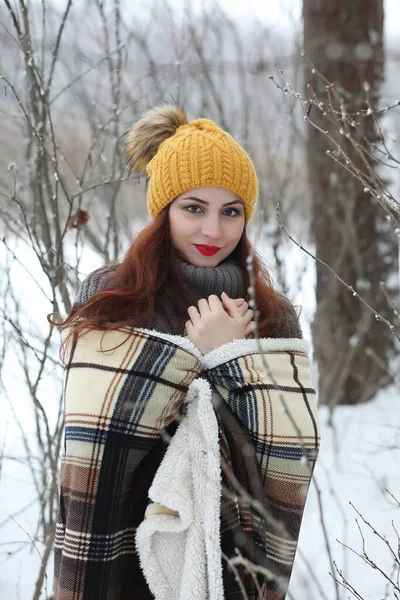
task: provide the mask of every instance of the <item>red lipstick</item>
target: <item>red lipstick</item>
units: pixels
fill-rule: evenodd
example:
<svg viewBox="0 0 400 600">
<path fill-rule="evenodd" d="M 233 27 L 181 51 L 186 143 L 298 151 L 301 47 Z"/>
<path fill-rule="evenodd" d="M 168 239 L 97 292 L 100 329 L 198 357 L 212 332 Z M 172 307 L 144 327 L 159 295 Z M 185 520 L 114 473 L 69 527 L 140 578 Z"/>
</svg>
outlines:
<svg viewBox="0 0 400 600">
<path fill-rule="evenodd" d="M 201 254 L 208 256 L 212 256 L 216 254 L 221 248 L 214 246 L 202 245 L 194 244 L 195 246 Z"/>
</svg>

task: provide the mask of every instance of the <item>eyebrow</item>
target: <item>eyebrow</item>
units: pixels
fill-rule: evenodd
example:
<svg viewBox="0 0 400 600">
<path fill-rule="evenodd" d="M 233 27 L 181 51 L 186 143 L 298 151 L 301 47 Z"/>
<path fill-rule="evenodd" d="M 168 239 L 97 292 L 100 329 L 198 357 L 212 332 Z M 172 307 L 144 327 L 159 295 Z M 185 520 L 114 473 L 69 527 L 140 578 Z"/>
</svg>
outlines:
<svg viewBox="0 0 400 600">
<path fill-rule="evenodd" d="M 183 200 L 194 200 L 199 202 L 200 203 L 205 205 L 209 205 L 210 204 L 209 202 L 202 199 L 196 197 L 190 196 L 191 197 L 187 197 L 180 199 Z M 236 199 L 236 200 L 229 202 L 223 204 L 222 207 L 231 206 L 231 205 L 239 203 L 239 204 L 243 205 L 242 201 L 240 199 Z"/>
</svg>

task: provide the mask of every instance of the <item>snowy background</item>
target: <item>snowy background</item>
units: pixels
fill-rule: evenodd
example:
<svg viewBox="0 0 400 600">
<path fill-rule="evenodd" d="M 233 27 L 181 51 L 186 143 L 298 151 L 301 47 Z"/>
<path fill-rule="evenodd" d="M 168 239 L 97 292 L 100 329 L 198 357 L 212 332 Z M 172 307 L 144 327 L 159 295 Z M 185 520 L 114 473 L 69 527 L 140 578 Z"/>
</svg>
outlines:
<svg viewBox="0 0 400 600">
<path fill-rule="evenodd" d="M 397 549 L 397 540 L 392 521 L 400 527 L 399 505 L 388 492 L 400 501 L 400 457 L 399 414 L 400 386 L 387 389 L 366 405 L 351 407 L 338 407 L 335 411 L 332 426 L 327 426 L 328 412 L 325 406 L 320 408 L 322 431 L 322 441 L 313 484 L 308 498 L 290 590 L 293 598 L 298 600 L 345 599 L 351 597 L 341 588 L 336 595 L 326 548 L 328 543 L 334 562 L 365 600 L 391 599 L 393 595 L 385 595 L 385 579 L 378 571 L 366 566 L 362 559 L 343 547 L 343 543 L 357 552 L 362 553 L 362 540 L 356 521 L 357 515 L 350 502 L 375 529 L 390 540 L 393 548 Z M 40 544 L 36 551 L 31 548 L 27 534 L 34 535 L 37 516 L 29 468 L 25 463 L 5 460 L 0 482 L 1 544 L 12 542 L 19 547 L 22 540 L 28 547 L 11 558 L 2 555 L 0 570 L 0 599 L 5 600 L 29 599 L 31 595 L 40 560 Z M 302 325 L 305 336 L 309 339 L 309 322 L 315 302 L 313 291 L 314 265 L 309 259 L 303 289 L 292 290 L 291 297 L 303 306 Z M 365 540 L 366 552 L 386 574 L 391 572 L 393 559 L 387 547 L 359 519 Z M 2 400 L 1 434 L 4 455 L 21 447 L 20 433 L 16 426 L 10 406 Z M 31 430 L 33 421 L 30 401 L 24 398 L 24 386 L 15 378 L 13 382 L 14 402 L 27 436 Z M 15 287 L 21 290 L 21 297 L 32 310 L 32 315 L 27 311 L 27 318 L 45 318 L 46 308 L 41 315 L 35 300 L 35 290 L 21 273 L 16 273 Z M 305 256 L 293 246 L 286 254 L 288 270 L 303 261 Z M 58 398 L 60 381 L 56 378 L 53 389 L 49 389 L 46 408 L 51 418 L 55 405 L 54 398 Z M 95 256 L 87 252 L 87 272 L 99 265 Z M 13 365 L 7 365 L 7 378 L 14 378 Z M 52 573 L 49 567 L 47 589 L 51 591 Z M 14 520 L 3 525 L 9 514 L 14 516 Z M 311 569 L 318 584 L 310 579 Z M 263 255 L 271 261 L 266 247 Z M 33 262 L 27 268 L 38 269 Z M 320 493 L 319 503 L 317 487 Z"/>
<path fill-rule="evenodd" d="M 351 407 L 340 406 L 335 410 L 332 423 L 328 423 L 329 417 L 327 408 L 321 406 L 322 444 L 303 522 L 298 552 L 290 586 L 291 599 L 300 600 L 348 600 L 350 594 L 333 581 L 329 553 L 346 578 L 365 600 L 390 600 L 395 597 L 387 588 L 387 582 L 378 568 L 372 570 L 358 554 L 365 553 L 386 574 L 391 574 L 394 558 L 387 544 L 363 522 L 354 509 L 358 510 L 375 530 L 389 541 L 393 549 L 398 553 L 398 539 L 395 528 L 400 531 L 400 386 L 396 385 L 377 394 L 374 400 L 364 405 Z M 26 397 L 25 385 L 19 380 L 17 365 L 8 357 L 5 369 L 7 383 L 13 388 L 12 399 L 2 395 L 0 409 L 1 462 L 0 495 L 0 600 L 27 600 L 31 598 L 42 550 L 39 543 L 33 549 L 29 537 L 35 535 L 37 523 L 37 501 L 32 483 L 32 470 L 37 469 L 37 477 L 41 477 L 40 465 L 27 464 L 23 457 L 22 434 L 14 418 L 15 410 L 26 436 L 34 435 L 31 400 Z M 303 307 L 301 323 L 306 338 L 310 339 L 310 326 L 315 308 L 315 263 L 287 241 L 283 259 L 289 278 L 291 300 Z M 17 246 L 16 250 L 24 266 L 14 268 L 12 286 L 22 302 L 26 321 L 40 330 L 50 306 L 43 303 L 43 295 L 28 274 L 33 273 L 46 292 L 46 278 L 42 278 L 36 258 Z M 244 19 L 250 8 L 258 13 L 259 19 L 281 30 L 301 27 L 301 2 L 297 0 L 244 2 L 224 0 L 223 4 L 239 19 Z M 385 43 L 388 48 L 400 50 L 400 0 L 385 0 Z M 61 385 L 61 370 L 54 366 L 54 377 L 48 377 L 44 405 L 50 420 L 56 418 Z M 381 96 L 390 100 L 400 95 L 398 72 L 389 60 L 386 66 L 386 80 Z M 80 271 L 86 273 L 101 265 L 97 256 L 85 248 Z M 45 589 L 42 598 L 50 597 L 52 586 L 52 564 L 50 560 Z M 273 259 L 267 244 L 259 247 L 268 263 L 273 266 Z M 6 252 L 1 249 L 0 262 L 6 263 Z M 259 234 L 255 225 L 252 232 L 254 240 Z M 300 286 L 297 273 L 304 270 Z"/>
</svg>

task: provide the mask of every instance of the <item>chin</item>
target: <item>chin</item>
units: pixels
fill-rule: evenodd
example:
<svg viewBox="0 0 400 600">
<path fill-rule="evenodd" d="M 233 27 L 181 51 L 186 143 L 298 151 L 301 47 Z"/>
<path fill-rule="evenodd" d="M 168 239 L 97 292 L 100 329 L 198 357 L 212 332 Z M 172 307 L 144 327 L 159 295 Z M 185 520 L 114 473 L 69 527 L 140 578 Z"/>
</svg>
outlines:
<svg viewBox="0 0 400 600">
<path fill-rule="evenodd" d="M 226 259 L 229 255 L 219 255 L 215 255 L 211 257 L 203 256 L 195 249 L 194 252 L 190 249 L 190 251 L 186 252 L 181 249 L 179 253 L 181 259 L 190 264 L 194 266 L 201 267 L 215 267 L 219 265 L 222 261 Z"/>
<path fill-rule="evenodd" d="M 193 257 L 192 259 L 188 259 L 188 263 L 189 262 L 195 266 L 204 267 L 215 267 L 219 265 L 226 257 L 219 257 L 215 256 L 211 257 L 201 256 L 201 255 L 198 257 Z"/>
<path fill-rule="evenodd" d="M 216 267 L 222 261 L 210 260 L 206 260 L 202 261 L 196 262 L 195 266 L 204 267 Z"/>
</svg>

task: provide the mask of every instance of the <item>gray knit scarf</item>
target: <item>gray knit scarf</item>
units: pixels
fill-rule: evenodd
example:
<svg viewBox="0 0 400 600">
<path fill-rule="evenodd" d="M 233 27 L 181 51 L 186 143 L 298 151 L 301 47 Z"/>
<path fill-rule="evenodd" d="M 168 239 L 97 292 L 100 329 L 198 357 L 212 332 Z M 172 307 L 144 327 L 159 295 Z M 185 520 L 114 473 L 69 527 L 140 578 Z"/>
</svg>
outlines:
<svg viewBox="0 0 400 600">
<path fill-rule="evenodd" d="M 215 267 L 199 267 L 183 261 L 180 261 L 181 270 L 184 281 L 188 284 L 192 291 L 191 303 L 195 306 L 200 298 L 207 298 L 210 294 L 215 294 L 220 297 L 223 291 L 231 298 L 245 297 L 246 289 L 242 268 L 232 259 L 229 258 L 224 261 Z M 170 333 L 175 330 L 174 323 L 175 314 L 173 306 L 164 305 L 162 314 L 156 314 L 149 323 L 148 327 L 161 332 Z M 183 335 L 184 331 L 178 332 Z"/>
<path fill-rule="evenodd" d="M 196 305 L 200 298 L 206 298 L 213 293 L 221 297 L 223 290 L 232 298 L 244 297 L 246 292 L 243 272 L 241 268 L 232 258 L 228 258 L 215 267 L 198 267 L 180 260 L 180 264 L 183 278 L 193 292 L 191 303 Z M 86 303 L 93 294 L 103 288 L 107 275 L 116 269 L 116 264 L 98 269 L 89 275 L 83 282 L 79 291 L 76 301 L 80 303 Z M 170 333 L 174 332 L 175 313 L 173 304 L 169 305 L 164 304 L 161 313 L 156 315 L 148 323 L 147 328 L 156 330 L 165 333 Z M 184 331 L 178 332 L 183 335 Z"/>
<path fill-rule="evenodd" d="M 244 297 L 245 291 L 245 284 L 242 270 L 238 264 L 232 259 L 228 258 L 216 267 L 201 267 L 195 266 L 186 262 L 180 261 L 183 279 L 187 282 L 193 291 L 194 296 L 198 299 L 207 297 L 212 294 L 220 296 L 224 291 L 232 298 Z"/>
</svg>

